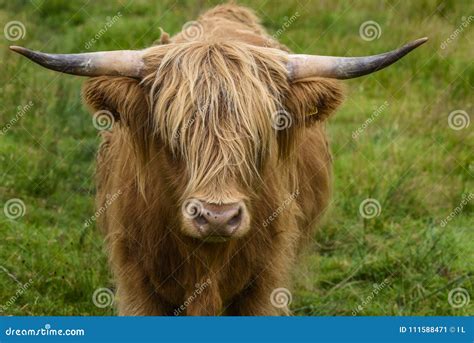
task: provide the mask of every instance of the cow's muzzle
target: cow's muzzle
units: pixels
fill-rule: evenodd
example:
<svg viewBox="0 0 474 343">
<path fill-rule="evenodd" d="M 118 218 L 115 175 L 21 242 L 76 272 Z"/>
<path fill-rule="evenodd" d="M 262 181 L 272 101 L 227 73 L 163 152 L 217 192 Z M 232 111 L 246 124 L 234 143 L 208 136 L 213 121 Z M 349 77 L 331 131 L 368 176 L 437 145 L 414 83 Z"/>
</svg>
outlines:
<svg viewBox="0 0 474 343">
<path fill-rule="evenodd" d="M 247 211 L 243 201 L 224 204 L 218 204 L 210 203 L 196 199 L 189 199 L 183 207 L 183 215 L 186 221 L 195 231 L 196 236 L 211 242 L 219 242 L 226 241 L 233 237 L 239 236 L 242 234 L 241 230 L 245 231 L 248 229 L 243 226 L 248 226 Z"/>
</svg>

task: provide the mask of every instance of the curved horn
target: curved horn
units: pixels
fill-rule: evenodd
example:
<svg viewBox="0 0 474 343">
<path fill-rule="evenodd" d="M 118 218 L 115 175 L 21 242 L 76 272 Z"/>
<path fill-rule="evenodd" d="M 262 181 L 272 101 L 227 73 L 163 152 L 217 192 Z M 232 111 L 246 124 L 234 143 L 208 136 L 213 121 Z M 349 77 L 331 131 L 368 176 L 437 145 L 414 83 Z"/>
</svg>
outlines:
<svg viewBox="0 0 474 343">
<path fill-rule="evenodd" d="M 384 68 L 390 65 L 398 60 L 417 47 L 426 42 L 428 38 L 424 37 L 407 44 L 395 50 L 385 53 L 377 55 L 362 57 L 345 57 L 323 56 L 294 54 L 290 55 L 287 66 L 289 74 L 289 78 L 293 80 L 316 76 L 339 79 L 347 79 L 354 78 L 375 72 Z"/>
<path fill-rule="evenodd" d="M 49 54 L 31 50 L 17 46 L 10 46 L 11 50 L 24 56 L 36 63 L 46 68 L 60 72 L 74 75 L 85 76 L 124 76 L 136 78 L 140 78 L 144 64 L 142 59 L 143 51 L 125 50 L 71 54 Z"/>
</svg>

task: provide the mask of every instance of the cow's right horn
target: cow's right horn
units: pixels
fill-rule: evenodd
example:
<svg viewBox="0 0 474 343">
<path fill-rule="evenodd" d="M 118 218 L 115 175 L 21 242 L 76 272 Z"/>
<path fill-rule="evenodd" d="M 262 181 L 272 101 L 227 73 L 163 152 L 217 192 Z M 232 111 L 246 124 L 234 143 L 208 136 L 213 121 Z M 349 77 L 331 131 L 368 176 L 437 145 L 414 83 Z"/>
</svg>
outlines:
<svg viewBox="0 0 474 343">
<path fill-rule="evenodd" d="M 56 71 L 74 75 L 85 76 L 123 76 L 135 78 L 141 78 L 144 65 L 142 58 L 144 50 L 124 50 L 97 52 L 73 54 L 52 54 L 44 53 L 17 46 L 10 46 L 11 50 L 24 56 L 36 63 L 46 68 Z"/>
</svg>

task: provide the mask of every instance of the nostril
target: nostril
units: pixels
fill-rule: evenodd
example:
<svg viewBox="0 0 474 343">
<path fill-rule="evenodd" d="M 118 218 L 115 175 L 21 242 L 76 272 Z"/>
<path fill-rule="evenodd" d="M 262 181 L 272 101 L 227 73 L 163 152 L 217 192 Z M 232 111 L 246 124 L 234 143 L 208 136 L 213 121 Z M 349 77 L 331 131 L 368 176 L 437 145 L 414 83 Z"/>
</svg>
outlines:
<svg viewBox="0 0 474 343">
<path fill-rule="evenodd" d="M 197 225 L 202 226 L 208 224 L 208 220 L 202 215 L 198 215 L 194 220 Z"/>
<path fill-rule="evenodd" d="M 240 207 L 238 211 L 227 223 L 228 225 L 233 226 L 238 226 L 236 225 L 240 224 L 242 217 L 242 210 Z"/>
</svg>

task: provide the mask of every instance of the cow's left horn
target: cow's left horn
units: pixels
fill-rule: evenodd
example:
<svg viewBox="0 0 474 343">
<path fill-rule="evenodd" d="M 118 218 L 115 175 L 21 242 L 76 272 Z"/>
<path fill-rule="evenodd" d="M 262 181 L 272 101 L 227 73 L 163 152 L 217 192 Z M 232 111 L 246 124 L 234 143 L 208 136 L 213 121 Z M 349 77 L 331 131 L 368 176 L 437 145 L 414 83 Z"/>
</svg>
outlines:
<svg viewBox="0 0 474 343">
<path fill-rule="evenodd" d="M 390 65 L 398 60 L 417 47 L 429 40 L 425 37 L 414 41 L 403 46 L 395 50 L 385 53 L 377 55 L 362 57 L 345 57 L 325 56 L 309 55 L 293 54 L 289 55 L 288 65 L 287 66 L 290 80 L 294 80 L 317 76 L 322 77 L 338 79 L 347 79 L 354 78 L 372 73 L 382 69 Z"/>
<path fill-rule="evenodd" d="M 125 76 L 139 79 L 142 75 L 142 71 L 144 64 L 142 59 L 143 51 L 125 50 L 71 54 L 49 54 L 31 50 L 17 46 L 10 46 L 11 50 L 24 56 L 36 63 L 46 68 L 60 72 L 74 75 L 85 76 Z"/>
</svg>

